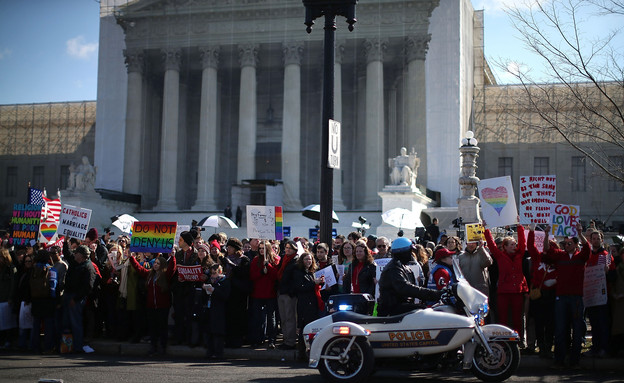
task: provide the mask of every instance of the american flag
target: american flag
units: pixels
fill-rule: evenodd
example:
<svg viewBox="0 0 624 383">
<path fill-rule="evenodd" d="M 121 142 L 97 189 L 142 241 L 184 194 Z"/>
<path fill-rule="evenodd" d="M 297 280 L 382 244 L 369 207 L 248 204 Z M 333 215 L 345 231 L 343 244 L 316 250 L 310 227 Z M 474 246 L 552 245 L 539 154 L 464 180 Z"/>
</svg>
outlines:
<svg viewBox="0 0 624 383">
<path fill-rule="evenodd" d="M 60 198 L 53 200 L 46 197 L 42 197 L 45 202 L 45 206 L 42 209 L 42 222 L 58 222 L 60 219 L 61 206 L 61 202 Z"/>
<path fill-rule="evenodd" d="M 28 203 L 30 204 L 41 205 L 41 206 L 45 205 L 45 203 L 43 195 L 43 191 L 35 188 L 29 188 L 28 193 Z"/>
</svg>

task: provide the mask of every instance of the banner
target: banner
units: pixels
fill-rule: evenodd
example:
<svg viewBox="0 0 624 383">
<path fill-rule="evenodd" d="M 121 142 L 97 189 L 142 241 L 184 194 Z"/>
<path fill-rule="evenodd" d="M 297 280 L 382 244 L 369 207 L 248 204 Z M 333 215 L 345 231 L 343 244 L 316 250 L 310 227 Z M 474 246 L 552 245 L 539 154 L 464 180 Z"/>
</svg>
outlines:
<svg viewBox="0 0 624 383">
<path fill-rule="evenodd" d="M 583 303 L 586 308 L 589 307 L 603 305 L 607 304 L 607 290 L 606 281 L 605 266 L 600 264 L 595 266 L 586 266 L 585 270 L 583 290 Z"/>
<path fill-rule="evenodd" d="M 173 249 L 177 223 L 175 222 L 159 222 L 137 221 L 133 223 L 131 240 L 130 245 L 130 251 L 135 252 L 166 253 L 170 253 Z"/>
<path fill-rule="evenodd" d="M 282 206 L 270 206 L 248 205 L 246 206 L 247 228 L 247 238 L 254 238 L 272 240 L 283 240 L 283 223 Z"/>
<path fill-rule="evenodd" d="M 29 244 L 33 245 L 36 243 L 39 230 L 41 215 L 41 205 L 27 204 L 14 204 L 12 217 L 10 222 L 12 233 L 9 243 L 13 245 L 24 245 Z"/>
<path fill-rule="evenodd" d="M 92 212 L 90 209 L 83 208 L 70 205 L 63 205 L 61 211 L 59 223 L 57 231 L 61 236 L 75 238 L 80 240 L 84 240 L 89 229 L 89 225 Z"/>
<path fill-rule="evenodd" d="M 483 220 L 488 228 L 497 227 L 502 227 L 510 225 L 516 225 L 518 222 L 518 214 L 511 180 L 512 179 L 508 176 L 480 180 L 478 184 L 478 188 L 482 206 Z"/>
<path fill-rule="evenodd" d="M 187 266 L 183 266 L 177 265 L 178 276 L 180 281 L 190 281 L 195 282 L 200 281 L 200 277 L 202 274 L 202 269 L 201 265 Z"/>
<path fill-rule="evenodd" d="M 552 204 L 551 206 L 549 222 L 551 229 L 551 234 L 555 236 L 570 236 L 572 237 L 577 236 L 576 226 L 580 218 L 580 207 L 575 205 Z"/>
<path fill-rule="evenodd" d="M 484 229 L 482 225 L 480 223 L 477 223 L 473 224 L 466 224 L 466 241 L 467 243 L 471 243 L 478 242 L 482 240 L 485 241 L 484 233 Z"/>
<path fill-rule="evenodd" d="M 544 224 L 548 223 L 551 205 L 556 203 L 556 175 L 548 175 L 546 176 L 524 176 L 520 177 L 519 209 L 520 221 L 521 224 L 528 224 L 532 223 L 539 224 Z"/>
</svg>

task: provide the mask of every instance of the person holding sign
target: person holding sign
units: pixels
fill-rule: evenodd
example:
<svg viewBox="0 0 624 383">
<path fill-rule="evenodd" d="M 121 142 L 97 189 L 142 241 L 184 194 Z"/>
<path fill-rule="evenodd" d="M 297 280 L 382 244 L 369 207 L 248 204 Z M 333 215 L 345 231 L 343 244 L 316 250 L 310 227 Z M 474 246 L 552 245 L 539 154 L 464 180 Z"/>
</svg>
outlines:
<svg viewBox="0 0 624 383">
<path fill-rule="evenodd" d="M 329 246 L 324 243 L 318 243 L 315 248 L 316 252 L 316 260 L 319 270 L 326 269 L 324 268 L 330 267 L 334 275 L 335 280 L 338 281 L 338 273 L 331 257 L 329 257 Z M 321 298 L 325 304 L 325 308 L 327 308 L 327 302 L 330 296 L 333 295 L 338 294 L 339 292 L 337 283 L 330 286 L 328 282 L 321 291 Z"/>
<path fill-rule="evenodd" d="M 250 261 L 248 257 L 243 254 L 243 247 L 242 242 L 238 239 L 233 237 L 228 240 L 226 247 L 227 252 L 226 261 L 228 264 L 224 270 L 226 277 L 230 280 L 231 286 L 230 295 L 226 305 L 226 346 L 234 348 L 238 348 L 242 346 L 243 342 L 243 338 L 247 336 L 248 318 L 248 297 L 252 289 L 252 285 L 249 274 L 250 270 Z"/>
<path fill-rule="evenodd" d="M 511 236 L 503 238 L 502 245 L 502 251 L 497 247 L 489 229 L 485 229 L 485 236 L 488 247 L 493 257 L 497 261 L 499 273 L 497 295 L 498 293 L 498 313 L 499 323 L 506 325 L 510 322 L 512 328 L 520 334 L 523 327 L 522 322 L 523 317 L 524 297 L 528 292 L 528 285 L 523 273 L 523 259 L 526 248 L 525 232 L 523 226 L 518 225 L 517 230 L 518 242 Z M 511 310 L 511 318 L 509 315 L 509 310 Z"/>
<path fill-rule="evenodd" d="M 365 241 L 361 240 L 356 242 L 355 257 L 352 262 L 348 267 L 343 280 L 343 289 L 344 293 L 366 293 L 371 294 L 374 298 L 376 287 L 376 265 L 373 257 Z"/>
<path fill-rule="evenodd" d="M 592 328 L 592 346 L 591 350 L 585 353 L 586 356 L 607 357 L 608 351 L 610 330 L 609 315 L 609 308 L 607 302 L 606 292 L 601 287 L 599 290 L 600 297 L 591 303 L 587 299 L 586 306 L 586 312 Z M 590 269 L 597 269 L 596 276 L 597 274 L 596 282 L 601 283 L 606 287 L 606 274 L 610 271 L 615 270 L 615 264 L 612 255 L 607 251 L 603 245 L 603 233 L 595 229 L 589 229 L 589 242 L 579 231 L 579 237 L 583 246 L 581 252 L 588 251 L 590 252 L 589 258 L 586 264 L 586 276 Z"/>
<path fill-rule="evenodd" d="M 155 259 L 151 269 L 147 269 L 139 264 L 133 252 L 129 258 L 130 263 L 140 276 L 146 279 L 147 294 L 146 305 L 148 322 L 150 337 L 150 350 L 148 355 L 165 355 L 168 335 L 168 315 L 171 304 L 171 297 L 170 290 L 171 282 L 176 270 L 176 258 L 172 253 L 167 260 L 163 255 Z"/>
<path fill-rule="evenodd" d="M 555 367 L 563 368 L 564 360 L 569 349 L 570 366 L 578 368 L 585 328 L 583 316 L 584 309 L 583 300 L 583 285 L 585 264 L 589 258 L 589 249 L 582 252 L 578 250 L 578 238 L 565 237 L 563 250 L 551 246 L 546 235 L 544 241 L 544 252 L 543 261 L 554 265 L 558 271 L 556 287 L 555 318 Z M 582 228 L 581 224 L 577 223 L 577 233 L 581 233 Z M 569 343 L 570 331 L 572 331 L 572 342 L 570 347 Z M 549 233 L 551 229 L 548 224 L 545 228 L 545 232 Z"/>
<path fill-rule="evenodd" d="M 253 347 L 261 345 L 267 337 L 268 340 L 268 348 L 274 350 L 277 330 L 276 325 L 277 295 L 276 286 L 278 274 L 278 265 L 280 257 L 274 254 L 272 247 L 270 242 L 265 240 L 258 243 L 257 247 L 258 255 L 251 260 L 250 273 L 250 278 L 253 284 L 251 295 L 251 316 L 249 336 L 249 341 Z"/>
<path fill-rule="evenodd" d="M 461 269 L 465 277 L 469 284 L 487 296 L 489 296 L 489 280 L 490 280 L 488 268 L 493 264 L 493 260 L 488 251 L 484 246 L 483 240 L 479 240 L 478 242 L 471 242 L 467 243 L 464 251 L 460 253 L 458 258 Z"/>
<path fill-rule="evenodd" d="M 174 344 L 180 344 L 188 343 L 191 339 L 193 302 L 196 282 L 182 280 L 184 279 L 179 274 L 177 280 L 174 279 L 174 283 L 172 287 L 173 296 L 174 318 L 175 325 L 174 336 Z M 199 265 L 198 251 L 193 247 L 194 240 L 192 234 L 188 231 L 183 231 L 180 235 L 178 244 L 180 249 L 176 252 L 175 256 L 177 265 L 186 266 L 194 266 Z"/>
</svg>

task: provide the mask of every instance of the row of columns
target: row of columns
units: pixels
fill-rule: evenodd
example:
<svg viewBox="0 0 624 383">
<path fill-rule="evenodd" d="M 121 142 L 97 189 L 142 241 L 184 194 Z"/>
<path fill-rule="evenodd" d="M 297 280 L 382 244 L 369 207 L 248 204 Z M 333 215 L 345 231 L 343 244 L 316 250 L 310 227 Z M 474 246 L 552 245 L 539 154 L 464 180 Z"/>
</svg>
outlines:
<svg viewBox="0 0 624 383">
<path fill-rule="evenodd" d="M 370 207 L 381 207 L 377 192 L 383 187 L 385 160 L 384 98 L 383 57 L 389 42 L 381 40 L 365 40 L 364 46 L 367 64 L 366 75 L 365 172 L 366 176 L 364 205 Z M 304 47 L 302 42 L 287 42 L 282 45 L 284 62 L 284 92 L 282 140 L 282 160 L 283 202 L 285 210 L 296 210 L 302 207 L 300 199 L 301 89 L 301 61 Z M 219 46 L 206 46 L 199 49 L 202 66 L 202 75 L 199 138 L 197 199 L 192 209 L 203 211 L 218 210 L 215 201 L 215 189 L 217 154 L 217 118 Z M 155 211 L 178 211 L 176 191 L 181 49 L 165 49 L 161 51 L 165 65 L 160 160 L 159 196 Z M 257 121 L 257 84 L 256 73 L 259 45 L 251 43 L 238 45 L 240 67 L 239 122 L 237 170 L 237 181 L 255 178 Z M 144 58 L 142 52 L 124 51 L 128 72 L 128 80 L 124 161 L 124 192 L 141 195 L 140 182 L 142 129 L 143 81 Z M 423 141 L 424 129 L 412 133 L 424 118 L 424 55 L 428 41 L 426 39 L 422 56 L 408 53 L 408 72 L 407 89 L 411 98 L 416 91 L 416 97 L 423 96 L 421 109 L 407 106 L 407 126 L 410 144 Z M 338 43 L 336 48 L 335 73 L 335 120 L 342 121 L 342 98 L 341 71 L 344 44 Z M 334 210 L 346 210 L 342 199 L 341 170 L 334 170 Z M 408 49 L 419 46 L 408 43 Z"/>
</svg>

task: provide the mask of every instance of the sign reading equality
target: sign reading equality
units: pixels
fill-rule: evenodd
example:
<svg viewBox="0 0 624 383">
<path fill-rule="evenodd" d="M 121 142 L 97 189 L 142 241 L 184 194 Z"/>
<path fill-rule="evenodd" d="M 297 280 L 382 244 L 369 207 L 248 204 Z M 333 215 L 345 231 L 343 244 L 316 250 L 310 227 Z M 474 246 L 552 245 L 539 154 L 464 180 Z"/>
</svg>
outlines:
<svg viewBox="0 0 624 383">
<path fill-rule="evenodd" d="M 69 238 L 75 238 L 80 240 L 84 240 L 89 229 L 89 224 L 91 216 L 92 210 L 70 205 L 63 205 L 57 230 L 59 236 L 63 236 Z"/>
<path fill-rule="evenodd" d="M 159 222 L 137 221 L 133 223 L 130 247 L 130 251 L 137 252 L 170 253 L 173 249 L 177 223 L 175 222 Z"/>
</svg>

